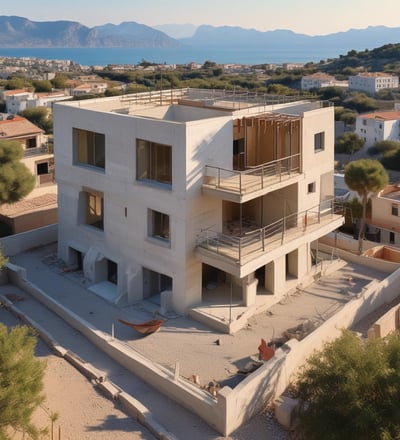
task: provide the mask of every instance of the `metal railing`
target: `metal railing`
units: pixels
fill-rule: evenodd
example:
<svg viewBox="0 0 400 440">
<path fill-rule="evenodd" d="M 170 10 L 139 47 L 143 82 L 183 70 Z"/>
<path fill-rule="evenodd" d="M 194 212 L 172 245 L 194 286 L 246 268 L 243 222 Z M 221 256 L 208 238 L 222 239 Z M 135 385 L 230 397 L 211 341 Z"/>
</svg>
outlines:
<svg viewBox="0 0 400 440">
<path fill-rule="evenodd" d="M 202 230 L 197 239 L 197 246 L 230 258 L 239 264 L 248 256 L 262 252 L 267 252 L 281 245 L 285 242 L 307 231 L 308 228 L 326 221 L 336 215 L 340 216 L 337 204 L 334 199 L 329 199 L 316 206 L 304 211 L 298 212 L 284 217 L 268 225 L 253 231 L 243 233 L 241 236 L 237 236 L 216 232 L 209 229 Z"/>
<path fill-rule="evenodd" d="M 294 175 L 300 173 L 301 154 L 299 153 L 277 160 L 273 161 L 254 167 L 250 167 L 244 171 L 229 170 L 224 168 L 206 165 L 204 179 L 203 183 L 212 186 L 217 189 L 232 191 L 241 194 L 251 191 L 256 191 L 264 188 L 265 185 L 271 183 L 271 178 L 275 178 L 277 183 L 288 179 Z"/>
<path fill-rule="evenodd" d="M 38 147 L 28 148 L 24 150 L 24 157 L 30 157 L 45 154 L 49 154 L 49 150 L 48 146 L 44 145 L 42 145 Z"/>
</svg>

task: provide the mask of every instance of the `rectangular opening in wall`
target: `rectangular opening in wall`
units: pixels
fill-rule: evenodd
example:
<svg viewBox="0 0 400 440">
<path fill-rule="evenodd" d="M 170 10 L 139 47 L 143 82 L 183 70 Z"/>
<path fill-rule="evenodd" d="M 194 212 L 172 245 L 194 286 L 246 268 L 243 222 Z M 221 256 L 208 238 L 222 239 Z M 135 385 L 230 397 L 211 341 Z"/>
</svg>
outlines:
<svg viewBox="0 0 400 440">
<path fill-rule="evenodd" d="M 118 283 L 118 264 L 113 261 L 108 259 L 107 262 L 107 280 L 112 283 L 117 285 Z"/>
<path fill-rule="evenodd" d="M 172 147 L 169 145 L 165 145 L 140 139 L 137 139 L 136 150 L 136 179 L 142 182 L 159 183 L 168 186 L 172 186 Z"/>
<path fill-rule="evenodd" d="M 173 286 L 173 282 L 172 278 L 168 276 L 150 269 L 143 268 L 143 297 L 144 299 L 157 296 L 164 291 L 168 291 L 172 290 Z"/>
<path fill-rule="evenodd" d="M 84 257 L 82 252 L 73 248 L 69 248 L 69 253 L 68 264 L 74 268 L 78 270 L 83 270 L 83 259 Z"/>
<path fill-rule="evenodd" d="M 313 193 L 317 192 L 316 191 L 316 182 L 313 182 L 308 184 L 308 194 Z"/>
<path fill-rule="evenodd" d="M 83 192 L 85 205 L 85 218 L 84 220 L 85 224 L 95 227 L 99 229 L 104 229 L 104 209 L 103 194 L 96 191 L 90 191 L 88 190 Z"/>
<path fill-rule="evenodd" d="M 148 209 L 148 229 L 149 227 L 148 234 L 149 236 L 169 243 L 170 241 L 170 220 L 169 215 L 159 212 L 154 210 Z"/>
<path fill-rule="evenodd" d="M 105 169 L 105 135 L 100 133 L 74 128 L 73 129 L 73 136 L 74 158 L 75 164 L 91 166 L 98 168 Z"/>
<path fill-rule="evenodd" d="M 318 152 L 319 151 L 323 151 L 325 148 L 325 133 L 323 132 L 319 132 L 314 135 L 314 151 Z"/>
<path fill-rule="evenodd" d="M 390 232 L 389 235 L 389 242 L 392 244 L 396 243 L 395 242 L 395 234 L 394 232 Z"/>
<path fill-rule="evenodd" d="M 34 138 L 30 138 L 26 140 L 26 148 L 28 149 L 32 148 L 36 148 L 37 146 L 37 141 L 36 137 L 32 137 Z"/>
<path fill-rule="evenodd" d="M 397 204 L 392 204 L 391 211 L 391 215 L 396 216 L 398 216 L 399 215 L 398 206 Z"/>
</svg>

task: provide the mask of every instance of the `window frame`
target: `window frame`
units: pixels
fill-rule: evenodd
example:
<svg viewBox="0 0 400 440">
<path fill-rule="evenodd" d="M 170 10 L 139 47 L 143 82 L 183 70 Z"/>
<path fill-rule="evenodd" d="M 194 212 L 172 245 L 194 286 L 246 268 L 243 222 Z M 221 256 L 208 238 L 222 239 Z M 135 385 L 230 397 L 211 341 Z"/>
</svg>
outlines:
<svg viewBox="0 0 400 440">
<path fill-rule="evenodd" d="M 314 134 L 314 152 L 320 152 L 325 150 L 325 132 L 323 131 Z"/>
<path fill-rule="evenodd" d="M 171 242 L 171 226 L 170 215 L 159 211 L 148 208 L 148 223 L 147 234 L 148 238 L 167 245 L 170 246 Z"/>
<path fill-rule="evenodd" d="M 136 181 L 142 183 L 156 185 L 166 189 L 172 189 L 173 178 L 172 173 L 172 146 L 138 138 L 136 140 Z"/>
<path fill-rule="evenodd" d="M 106 165 L 106 161 L 105 157 L 106 151 L 106 138 L 105 134 L 84 129 L 73 127 L 73 137 L 74 159 L 74 165 L 93 168 L 93 169 L 105 171 Z"/>
</svg>

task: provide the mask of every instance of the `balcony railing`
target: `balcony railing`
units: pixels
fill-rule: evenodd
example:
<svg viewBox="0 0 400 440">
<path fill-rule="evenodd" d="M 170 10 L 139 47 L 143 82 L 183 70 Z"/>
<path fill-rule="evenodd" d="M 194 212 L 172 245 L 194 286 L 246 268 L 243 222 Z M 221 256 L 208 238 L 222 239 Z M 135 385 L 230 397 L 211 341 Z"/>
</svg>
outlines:
<svg viewBox="0 0 400 440">
<path fill-rule="evenodd" d="M 48 146 L 44 145 L 39 146 L 41 147 L 28 148 L 24 150 L 24 157 L 30 157 L 45 154 L 49 154 L 49 150 Z"/>
<path fill-rule="evenodd" d="M 245 232 L 240 236 L 230 235 L 213 231 L 209 229 L 202 230 L 197 240 L 197 246 L 211 251 L 229 258 L 238 263 L 244 262 L 256 254 L 268 252 L 280 246 L 287 241 L 292 240 L 303 234 L 315 225 L 329 223 L 335 216 L 341 217 L 340 207 L 332 198 L 310 209 L 286 216 L 268 225 L 253 231 Z"/>
<path fill-rule="evenodd" d="M 237 171 L 206 165 L 203 185 L 206 187 L 235 193 L 241 195 L 264 189 L 274 183 L 278 183 L 288 179 L 300 173 L 300 168 L 301 156 L 300 153 L 254 167 L 250 167 L 244 171 Z"/>
</svg>

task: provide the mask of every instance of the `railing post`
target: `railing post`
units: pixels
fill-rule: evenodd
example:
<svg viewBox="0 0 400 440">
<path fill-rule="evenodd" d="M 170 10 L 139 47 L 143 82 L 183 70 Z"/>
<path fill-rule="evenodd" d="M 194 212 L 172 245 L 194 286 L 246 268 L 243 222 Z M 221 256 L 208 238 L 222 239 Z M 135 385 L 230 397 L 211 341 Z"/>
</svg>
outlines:
<svg viewBox="0 0 400 440">
<path fill-rule="evenodd" d="M 265 232 L 263 227 L 261 230 L 262 249 L 263 253 L 265 250 Z"/>
<path fill-rule="evenodd" d="M 218 167 L 218 188 L 220 188 L 220 171 L 221 171 Z"/>
<path fill-rule="evenodd" d="M 239 237 L 239 250 L 238 250 L 239 264 L 241 261 L 241 245 L 242 239 L 243 238 Z"/>
<path fill-rule="evenodd" d="M 265 188 L 264 187 L 264 166 L 262 166 L 261 175 L 261 189 Z"/>
<path fill-rule="evenodd" d="M 242 173 L 239 173 L 239 193 L 242 194 Z"/>
</svg>

